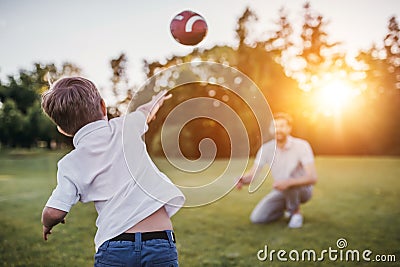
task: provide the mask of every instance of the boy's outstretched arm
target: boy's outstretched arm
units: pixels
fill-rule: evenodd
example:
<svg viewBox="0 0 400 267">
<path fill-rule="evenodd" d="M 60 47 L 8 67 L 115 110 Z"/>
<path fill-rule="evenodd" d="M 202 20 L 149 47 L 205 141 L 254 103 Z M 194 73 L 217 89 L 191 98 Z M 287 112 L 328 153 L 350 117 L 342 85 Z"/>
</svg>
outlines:
<svg viewBox="0 0 400 267">
<path fill-rule="evenodd" d="M 43 240 L 47 240 L 49 234 L 51 234 L 51 229 L 56 225 L 59 223 L 65 223 L 64 219 L 67 214 L 67 212 L 57 209 L 49 207 L 46 206 L 43 210 L 42 215 L 42 219 L 41 219 L 43 226 Z"/>
<path fill-rule="evenodd" d="M 137 109 L 145 114 L 147 123 L 149 123 L 153 120 L 154 120 L 158 111 L 163 104 L 164 101 L 171 98 L 173 96 L 170 94 L 167 95 L 168 91 L 167 90 L 163 90 L 156 95 L 152 97 L 152 100 L 138 107 Z"/>
</svg>

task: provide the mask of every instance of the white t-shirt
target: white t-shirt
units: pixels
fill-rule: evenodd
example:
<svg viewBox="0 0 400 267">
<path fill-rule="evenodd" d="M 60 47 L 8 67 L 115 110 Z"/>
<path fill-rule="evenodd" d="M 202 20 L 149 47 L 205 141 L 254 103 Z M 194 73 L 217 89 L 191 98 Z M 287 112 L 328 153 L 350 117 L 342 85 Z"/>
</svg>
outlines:
<svg viewBox="0 0 400 267">
<path fill-rule="evenodd" d="M 302 139 L 289 136 L 283 149 L 277 148 L 275 140 L 270 141 L 262 145 L 258 151 L 255 160 L 255 165 L 261 167 L 266 164 L 270 165 L 273 178 L 277 180 L 300 177 L 305 174 L 304 167 L 306 165 L 314 162 L 314 156 L 311 147 L 308 142 Z"/>
<path fill-rule="evenodd" d="M 57 185 L 48 201 L 46 206 L 69 212 L 70 208 L 79 201 L 84 203 L 93 201 L 98 213 L 96 224 L 98 229 L 95 238 L 96 251 L 102 243 L 124 232 L 165 205 L 167 213 L 171 218 L 184 204 L 185 199 L 182 193 L 154 164 L 148 154 L 142 136 L 147 129 L 146 118 L 142 112 L 137 111 L 126 116 L 124 125 L 124 117 L 116 118 L 109 121 L 103 120 L 96 121 L 86 125 L 77 132 L 72 140 L 75 148 L 58 162 Z"/>
</svg>

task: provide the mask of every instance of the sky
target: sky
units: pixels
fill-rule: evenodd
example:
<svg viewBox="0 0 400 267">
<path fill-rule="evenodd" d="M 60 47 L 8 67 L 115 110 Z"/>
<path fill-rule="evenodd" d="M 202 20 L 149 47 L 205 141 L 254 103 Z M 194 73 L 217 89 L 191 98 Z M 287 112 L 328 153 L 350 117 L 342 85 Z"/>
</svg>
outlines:
<svg viewBox="0 0 400 267">
<path fill-rule="evenodd" d="M 128 76 L 131 84 L 140 85 L 145 79 L 142 62 L 144 58 L 149 61 L 165 59 L 174 55 L 184 55 L 191 52 L 194 48 L 178 44 L 171 36 L 169 29 L 171 19 L 183 10 L 192 10 L 202 15 L 208 23 L 208 35 L 196 48 L 210 48 L 216 45 L 236 45 L 235 32 L 236 22 L 248 5 L 259 17 L 256 36 L 267 36 L 274 28 L 274 23 L 278 18 L 278 12 L 281 7 L 287 8 L 290 21 L 297 26 L 301 25 L 303 0 L 147 0 L 143 1 L 129 0 L 106 1 L 102 0 L 71 0 L 67 1 L 55 0 L 0 0 L 0 77 L 3 81 L 7 75 L 16 75 L 20 69 L 32 69 L 34 62 L 53 63 L 60 66 L 62 62 L 72 62 L 83 69 L 83 75 L 92 80 L 101 88 L 109 87 L 112 74 L 109 61 L 124 52 L 128 57 Z M 343 49 L 351 53 L 361 49 L 367 49 L 374 43 L 381 43 L 387 31 L 388 19 L 394 15 L 400 20 L 400 0 L 310 0 L 311 7 L 325 17 L 329 22 L 326 28 L 331 40 L 342 42 Z"/>
</svg>

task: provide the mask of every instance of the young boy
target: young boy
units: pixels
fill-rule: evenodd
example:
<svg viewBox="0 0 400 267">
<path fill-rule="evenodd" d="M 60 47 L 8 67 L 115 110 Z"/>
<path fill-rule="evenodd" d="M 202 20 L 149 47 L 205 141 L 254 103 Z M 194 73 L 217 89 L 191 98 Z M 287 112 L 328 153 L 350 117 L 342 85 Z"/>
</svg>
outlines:
<svg viewBox="0 0 400 267">
<path fill-rule="evenodd" d="M 43 237 L 46 241 L 52 228 L 59 223 L 65 223 L 64 219 L 71 207 L 79 201 L 86 203 L 93 201 L 98 214 L 96 225 L 98 229 L 95 238 L 95 266 L 178 266 L 178 259 L 172 225 L 170 217 L 177 212 L 184 202 L 184 195 L 168 178 L 155 167 L 148 154 L 142 136 L 147 129 L 147 124 L 152 120 L 165 99 L 170 97 L 161 92 L 148 103 L 141 106 L 135 111 L 123 117 L 107 120 L 105 104 L 96 87 L 91 81 L 81 77 L 71 77 L 58 80 L 42 97 L 42 107 L 45 112 L 54 122 L 61 133 L 72 137 L 75 149 L 58 161 L 57 186 L 46 204 L 42 214 Z"/>
</svg>

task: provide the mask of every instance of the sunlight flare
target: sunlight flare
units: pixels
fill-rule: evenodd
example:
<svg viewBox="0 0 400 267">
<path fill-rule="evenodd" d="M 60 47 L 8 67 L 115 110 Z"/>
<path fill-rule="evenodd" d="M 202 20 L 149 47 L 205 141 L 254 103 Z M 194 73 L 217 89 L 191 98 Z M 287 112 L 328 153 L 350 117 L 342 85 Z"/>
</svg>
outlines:
<svg viewBox="0 0 400 267">
<path fill-rule="evenodd" d="M 344 80 L 340 79 L 335 79 L 326 82 L 321 86 L 317 93 L 316 97 L 316 101 L 318 104 L 320 110 L 326 115 L 332 115 L 341 113 L 351 102 L 351 100 L 354 95 L 354 91 L 350 84 Z"/>
</svg>

